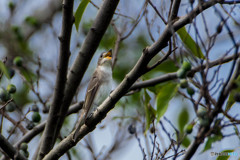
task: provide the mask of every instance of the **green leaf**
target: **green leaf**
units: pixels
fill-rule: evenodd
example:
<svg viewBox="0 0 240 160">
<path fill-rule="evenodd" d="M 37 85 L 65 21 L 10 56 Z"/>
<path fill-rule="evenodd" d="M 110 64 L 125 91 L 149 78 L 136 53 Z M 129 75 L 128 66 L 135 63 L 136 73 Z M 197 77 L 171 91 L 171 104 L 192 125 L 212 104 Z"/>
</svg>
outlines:
<svg viewBox="0 0 240 160">
<path fill-rule="evenodd" d="M 157 114 L 157 121 L 161 120 L 160 119 L 164 114 L 167 110 L 169 101 L 172 99 L 175 94 L 177 90 L 178 85 L 175 83 L 167 83 L 161 87 L 158 93 L 156 98 Z"/>
<path fill-rule="evenodd" d="M 136 37 L 137 43 L 138 44 L 139 44 L 141 48 L 144 48 L 145 46 L 149 46 L 149 44 L 145 35 L 143 34 L 139 34 L 137 38 Z"/>
<path fill-rule="evenodd" d="M 188 123 L 189 119 L 189 114 L 187 108 L 183 108 L 178 117 L 178 124 L 180 132 L 183 132 L 184 128 L 184 126 Z"/>
<path fill-rule="evenodd" d="M 175 72 L 179 69 L 172 60 L 167 60 L 165 61 L 159 65 L 160 66 L 156 68 L 160 69 L 158 70 L 166 73 L 172 72 Z"/>
<path fill-rule="evenodd" d="M 87 6 L 90 1 L 91 0 L 82 0 L 77 9 L 75 13 L 75 23 L 76 29 L 78 32 L 79 25 L 82 18 L 82 16 Z"/>
<path fill-rule="evenodd" d="M 235 102 L 234 97 L 234 92 L 231 92 L 228 99 L 225 111 L 227 111 L 225 112 L 229 111 Z"/>
<path fill-rule="evenodd" d="M 187 32 L 185 27 L 183 27 L 177 31 L 178 34 L 185 46 L 189 49 L 192 54 L 199 58 L 204 59 L 204 56 L 199 46 L 195 42 L 192 38 L 188 33 L 189 32 Z"/>
<path fill-rule="evenodd" d="M 144 104 L 145 108 L 146 120 L 146 125 L 145 134 L 146 132 L 150 127 L 150 125 L 154 119 L 156 115 L 156 110 L 151 106 L 150 102 L 151 98 L 147 92 L 145 88 L 144 91 L 144 99 L 145 97 Z"/>
<path fill-rule="evenodd" d="M 188 137 L 184 137 L 184 138 L 181 144 L 182 146 L 187 148 L 190 144 L 191 142 L 189 138 Z"/>
<path fill-rule="evenodd" d="M 108 49 L 113 47 L 111 46 L 114 46 L 116 40 L 116 36 L 114 30 L 112 29 L 114 28 L 110 26 L 105 33 L 99 45 L 99 47 L 105 50 L 109 50 Z"/>
<path fill-rule="evenodd" d="M 223 154 L 218 156 L 216 160 L 228 160 L 229 158 L 233 154 L 232 152 L 235 150 L 225 150 L 221 152 Z M 235 156 L 237 156 L 235 155 Z M 232 154 L 231 153 L 232 153 Z"/>
<path fill-rule="evenodd" d="M 236 125 L 232 125 L 234 126 L 234 130 L 236 135 L 239 139 L 240 141 L 240 133 L 237 126 Z"/>
<path fill-rule="evenodd" d="M 0 71 L 3 72 L 4 75 L 9 79 L 10 79 L 10 77 L 7 67 L 5 65 L 1 60 L 0 62 Z"/>
<path fill-rule="evenodd" d="M 16 103 L 19 107 L 22 107 L 28 103 L 31 102 L 31 101 L 29 97 L 29 93 L 30 89 L 28 85 L 25 83 L 24 82 L 22 87 L 18 87 L 17 89 L 19 90 L 14 94 L 13 93 L 13 98 Z"/>
<path fill-rule="evenodd" d="M 231 83 L 235 83 L 236 86 L 237 84 L 237 88 L 233 89 L 230 93 L 227 103 L 225 111 L 228 112 L 236 101 L 235 102 L 234 96 L 236 93 L 240 93 L 240 74 L 235 81 Z"/>
<path fill-rule="evenodd" d="M 26 69 L 27 68 L 21 68 L 20 71 L 21 75 L 25 78 L 26 81 L 31 83 L 35 81 L 37 78 L 35 74 L 31 71 Z"/>
<path fill-rule="evenodd" d="M 222 139 L 222 136 L 220 135 L 213 135 L 215 136 L 208 137 L 208 139 L 206 143 L 205 142 L 205 146 L 202 152 L 204 152 L 210 149 L 211 149 L 213 143 Z"/>
<path fill-rule="evenodd" d="M 167 73 L 176 72 L 179 68 L 175 66 L 175 63 L 174 62 L 170 60 L 166 60 L 155 68 L 148 72 L 142 76 L 142 79 L 145 80 L 151 79 L 157 77 L 161 75 L 161 73 Z M 162 57 L 157 58 L 159 59 L 155 59 L 155 62 L 160 61 L 158 60 Z"/>
</svg>

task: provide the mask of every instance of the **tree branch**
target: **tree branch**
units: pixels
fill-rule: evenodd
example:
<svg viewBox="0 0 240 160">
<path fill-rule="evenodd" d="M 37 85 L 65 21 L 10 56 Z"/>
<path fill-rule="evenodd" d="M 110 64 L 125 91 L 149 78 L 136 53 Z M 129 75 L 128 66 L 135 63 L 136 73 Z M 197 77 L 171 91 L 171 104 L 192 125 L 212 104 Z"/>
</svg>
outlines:
<svg viewBox="0 0 240 160">
<path fill-rule="evenodd" d="M 0 146 L 1 148 L 10 158 L 20 160 L 27 160 L 27 158 L 26 158 L 18 152 L 16 148 L 15 148 L 9 143 L 7 139 L 6 140 L 2 134 L 0 134 Z"/>
<path fill-rule="evenodd" d="M 174 0 L 172 9 L 171 13 L 169 17 L 170 22 L 176 18 L 177 18 L 178 13 L 180 4 L 181 2 L 181 0 Z"/>
<path fill-rule="evenodd" d="M 128 90 L 137 90 L 143 88 L 154 86 L 154 85 L 168 81 L 173 80 L 177 78 L 177 74 L 175 73 L 169 73 L 161 76 L 140 82 L 133 84 L 131 88 Z M 193 75 L 197 72 L 204 68 L 208 67 L 209 68 L 223 64 L 231 61 L 235 59 L 235 55 L 231 55 L 233 56 L 224 57 L 211 62 L 208 62 L 208 66 L 206 66 L 206 64 L 201 65 L 194 68 L 187 74 L 191 76 Z M 240 53 L 237 54 L 240 56 Z"/>
<path fill-rule="evenodd" d="M 67 81 L 65 87 L 63 100 L 56 104 L 60 104 L 57 106 L 59 110 L 55 110 L 58 112 L 51 111 L 49 118 L 53 120 L 51 124 L 46 130 L 49 129 L 49 131 L 46 131 L 43 138 L 43 143 L 40 155 L 41 159 L 46 155 L 53 146 L 56 140 L 57 135 L 58 135 L 61 128 L 66 115 L 68 109 L 74 95 L 75 95 L 76 91 L 89 64 L 91 59 L 97 48 L 111 20 L 115 10 L 118 4 L 119 0 L 105 0 L 102 6 L 98 12 L 96 19 L 87 35 L 87 36 L 73 65 L 68 75 Z M 68 25 L 64 27 L 71 27 L 71 25 L 67 23 L 64 23 L 67 19 L 72 19 L 72 6 L 73 0 L 64 2 L 63 13 L 63 25 Z M 66 21 L 69 22 L 71 21 Z"/>
<path fill-rule="evenodd" d="M 73 0 L 65 1 L 67 0 L 63 1 L 63 10 L 62 25 L 62 29 L 61 33 L 59 37 L 60 43 L 60 50 L 58 66 L 58 70 L 56 80 L 56 84 L 54 92 L 52 105 L 51 105 L 48 117 L 46 126 L 42 137 L 42 141 L 38 157 L 40 157 L 37 159 L 42 159 L 45 155 L 47 153 L 53 148 L 56 138 L 58 134 L 56 126 L 56 120 L 59 115 L 59 106 L 61 106 L 63 100 L 64 94 L 65 85 L 67 76 L 68 62 L 68 61 L 70 54 L 70 43 L 71 35 L 73 20 Z"/>
</svg>

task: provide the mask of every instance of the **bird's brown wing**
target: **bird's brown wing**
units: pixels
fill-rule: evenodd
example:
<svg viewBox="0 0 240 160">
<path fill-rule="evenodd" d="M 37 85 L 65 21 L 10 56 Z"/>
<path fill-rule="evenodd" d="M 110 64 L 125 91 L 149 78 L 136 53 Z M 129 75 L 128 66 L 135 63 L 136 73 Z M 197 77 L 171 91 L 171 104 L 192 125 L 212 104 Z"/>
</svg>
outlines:
<svg viewBox="0 0 240 160">
<path fill-rule="evenodd" d="M 90 81 L 88 86 L 87 91 L 85 98 L 84 107 L 84 112 L 82 112 L 80 117 L 79 122 L 75 131 L 73 135 L 73 140 L 76 141 L 78 136 L 79 131 L 81 127 L 85 122 L 87 118 L 88 113 L 90 109 L 90 107 L 91 107 L 94 100 L 94 98 L 99 87 L 99 78 L 97 72 L 95 71 Z"/>
<path fill-rule="evenodd" d="M 99 76 L 96 75 L 98 75 L 97 72 L 94 72 L 94 73 L 90 81 L 88 86 L 86 95 L 85 100 L 84 106 L 85 114 L 85 119 L 86 119 L 91 106 L 92 106 L 92 104 L 94 100 L 94 98 L 99 87 Z"/>
</svg>

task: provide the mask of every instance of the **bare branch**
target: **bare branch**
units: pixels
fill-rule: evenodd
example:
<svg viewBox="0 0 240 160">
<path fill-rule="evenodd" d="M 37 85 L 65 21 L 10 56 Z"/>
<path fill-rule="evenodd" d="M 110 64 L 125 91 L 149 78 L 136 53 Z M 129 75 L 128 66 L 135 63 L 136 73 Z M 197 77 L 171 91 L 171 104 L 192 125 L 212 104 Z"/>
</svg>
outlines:
<svg viewBox="0 0 240 160">
<path fill-rule="evenodd" d="M 8 141 L 8 139 L 7 141 L 1 133 L 0 135 L 0 146 L 1 148 L 10 158 L 15 159 L 23 160 L 27 160 L 27 158 L 26 158 L 17 151 L 18 150 L 14 148 Z"/>
<path fill-rule="evenodd" d="M 65 84 L 67 79 L 67 75 L 68 65 L 70 53 L 70 42 L 72 29 L 73 21 L 73 0 L 69 0 L 71 1 L 63 1 L 63 10 L 62 25 L 62 29 L 61 33 L 59 37 L 60 43 L 60 51 L 59 56 L 58 69 L 56 81 L 56 84 L 53 96 L 53 101 L 51 106 L 50 109 L 46 126 L 42 137 L 42 141 L 39 153 L 39 159 L 42 159 L 53 147 L 58 134 L 57 129 L 57 125 L 55 124 L 58 124 L 57 118 L 59 115 L 59 106 L 61 106 L 64 96 Z"/>
</svg>

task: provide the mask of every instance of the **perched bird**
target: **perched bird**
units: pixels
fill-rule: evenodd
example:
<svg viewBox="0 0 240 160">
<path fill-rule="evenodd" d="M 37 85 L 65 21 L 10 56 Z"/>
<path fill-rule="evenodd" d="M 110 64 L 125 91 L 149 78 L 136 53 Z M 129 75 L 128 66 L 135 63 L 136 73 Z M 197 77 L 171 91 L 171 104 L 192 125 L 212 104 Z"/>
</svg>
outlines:
<svg viewBox="0 0 240 160">
<path fill-rule="evenodd" d="M 110 48 L 110 50 L 101 54 L 98 61 L 97 67 L 94 72 L 90 80 L 87 90 L 85 98 L 85 100 L 82 113 L 81 113 L 79 121 L 76 129 L 73 136 L 73 140 L 76 141 L 78 136 L 79 131 L 82 125 L 85 124 L 86 119 L 90 117 L 100 104 L 107 98 L 111 91 L 112 87 L 112 51 Z"/>
</svg>

